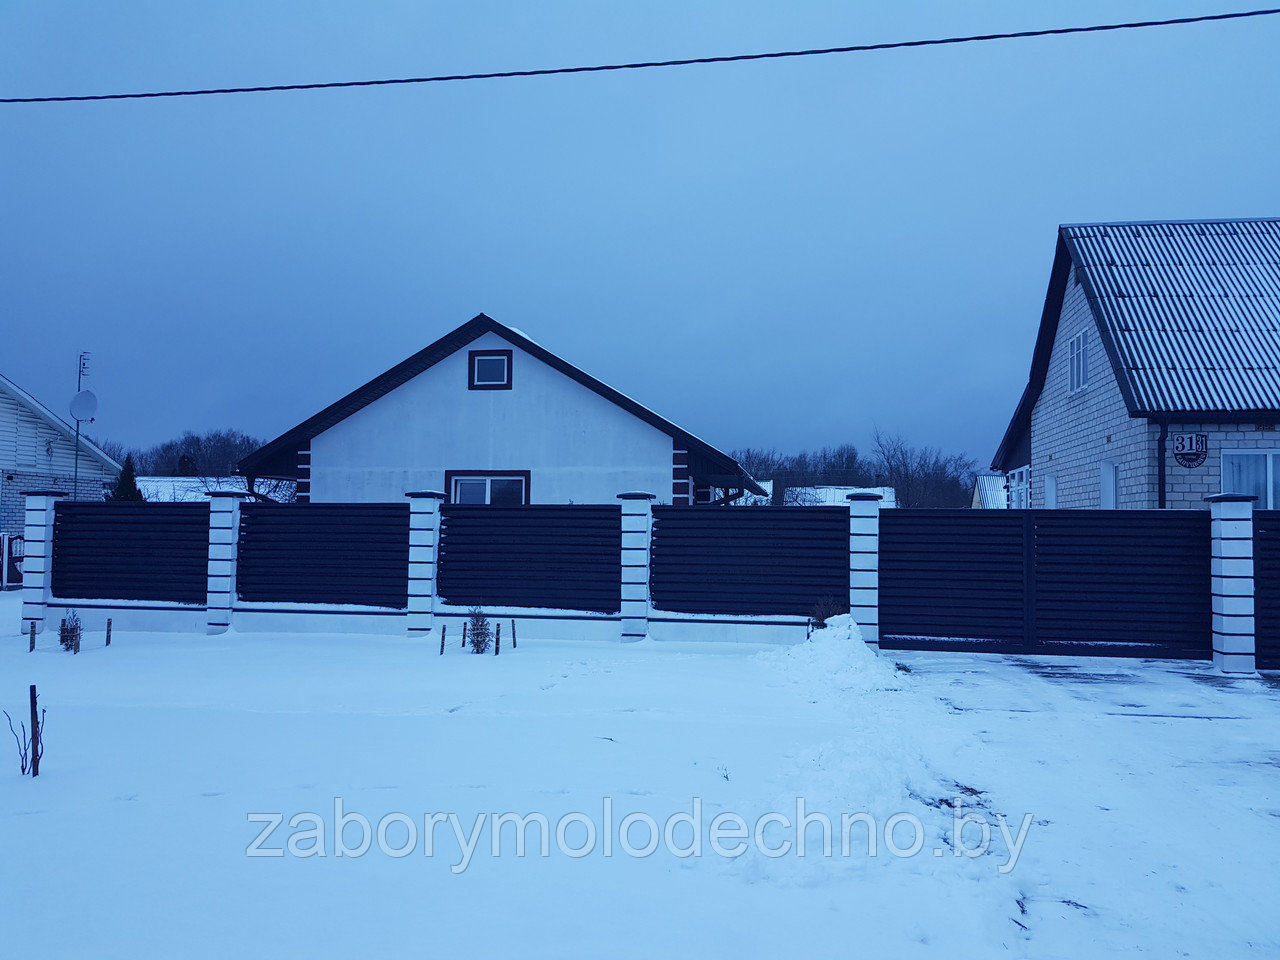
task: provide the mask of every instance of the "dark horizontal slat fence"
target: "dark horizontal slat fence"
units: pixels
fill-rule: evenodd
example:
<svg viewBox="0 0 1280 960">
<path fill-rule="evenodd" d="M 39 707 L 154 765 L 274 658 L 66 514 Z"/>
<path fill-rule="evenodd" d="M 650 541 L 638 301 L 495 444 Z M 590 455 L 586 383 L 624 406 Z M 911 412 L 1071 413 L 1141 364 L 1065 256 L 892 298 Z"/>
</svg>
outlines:
<svg viewBox="0 0 1280 960">
<path fill-rule="evenodd" d="M 114 503 L 61 501 L 56 504 L 53 535 L 51 591 L 55 597 L 71 599 L 105 599 L 205 604 L 207 599 L 209 503 Z"/>
<path fill-rule="evenodd" d="M 437 575 L 439 597 L 446 603 L 463 606 L 516 606 L 617 613 L 621 605 L 621 508 L 615 505 L 532 505 L 507 507 L 447 504 L 442 506 L 442 526 Z"/>
<path fill-rule="evenodd" d="M 276 504 L 254 503 L 241 506 L 236 582 L 239 599 L 250 602 L 284 602 L 361 605 L 406 608 L 408 600 L 409 512 L 408 503 L 318 504 Z"/>
<path fill-rule="evenodd" d="M 978 651 L 1021 643 L 1025 634 L 1027 562 L 1025 543 L 1027 520 L 1020 511 L 931 510 L 893 509 L 880 513 L 880 631 L 883 645 L 909 649 L 917 638 L 944 638 Z"/>
<path fill-rule="evenodd" d="M 1254 518 L 1255 655 L 1257 668 L 1264 670 L 1280 670 L 1280 511 L 1255 511 Z"/>
<path fill-rule="evenodd" d="M 1147 511 L 1058 510 L 1035 512 L 1035 645 L 1088 655 L 1095 643 L 1112 647 L 1110 653 L 1149 656 L 1185 659 L 1209 659 L 1212 655 L 1210 540 L 1210 518 L 1207 510 Z"/>
<path fill-rule="evenodd" d="M 1211 655 L 1209 516 L 1207 511 L 1135 511 L 1059 510 L 1013 511 L 901 510 L 881 514 L 880 574 L 882 647 L 900 649 L 964 649 L 1019 653 L 1043 653 L 1209 659 Z"/>
<path fill-rule="evenodd" d="M 655 506 L 650 566 L 651 603 L 656 610 L 682 613 L 809 616 L 820 604 L 832 603 L 838 610 L 849 610 L 849 510 L 838 507 L 768 507 L 733 509 L 708 506 Z"/>
</svg>

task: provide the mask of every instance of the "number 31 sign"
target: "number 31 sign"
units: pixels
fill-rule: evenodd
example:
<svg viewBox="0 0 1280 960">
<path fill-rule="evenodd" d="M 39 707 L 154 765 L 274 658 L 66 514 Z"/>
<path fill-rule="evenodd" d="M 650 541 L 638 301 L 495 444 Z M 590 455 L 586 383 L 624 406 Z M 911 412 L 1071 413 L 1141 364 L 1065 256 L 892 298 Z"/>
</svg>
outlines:
<svg viewBox="0 0 1280 960">
<path fill-rule="evenodd" d="M 1174 456 L 1179 465 L 1186 468 L 1195 468 L 1201 466 L 1207 458 L 1208 442 L 1208 435 L 1203 433 L 1182 433 L 1171 435 Z"/>
</svg>

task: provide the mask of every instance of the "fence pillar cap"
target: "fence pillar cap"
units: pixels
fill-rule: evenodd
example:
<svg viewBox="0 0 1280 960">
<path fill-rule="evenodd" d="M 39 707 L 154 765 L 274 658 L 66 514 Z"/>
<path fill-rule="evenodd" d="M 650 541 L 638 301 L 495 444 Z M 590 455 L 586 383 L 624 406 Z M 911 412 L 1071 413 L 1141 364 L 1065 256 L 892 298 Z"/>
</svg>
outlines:
<svg viewBox="0 0 1280 960">
<path fill-rule="evenodd" d="M 617 499 L 624 500 L 652 500 L 656 499 L 656 495 L 652 493 L 637 491 L 620 493 L 616 495 Z"/>
<path fill-rule="evenodd" d="M 846 495 L 846 500 L 851 501 L 879 501 L 883 500 L 883 495 L 877 493 L 859 492 L 857 493 L 851 493 Z"/>
<path fill-rule="evenodd" d="M 20 491 L 20 495 L 27 496 L 66 497 L 71 495 L 69 491 L 61 490 L 38 489 L 40 490 L 30 490 Z"/>
<path fill-rule="evenodd" d="M 443 501 L 445 498 L 445 493 L 437 491 L 412 491 L 404 494 L 407 498 L 414 499 L 433 499 Z"/>
<path fill-rule="evenodd" d="M 1235 503 L 1244 502 L 1253 503 L 1257 501 L 1258 497 L 1254 495 L 1227 493 L 1209 496 L 1204 498 L 1205 502 L 1212 504 L 1217 503 Z"/>
<path fill-rule="evenodd" d="M 205 495 L 209 497 L 225 497 L 243 499 L 252 497 L 253 495 L 247 492 L 242 491 L 220 490 L 206 490 Z"/>
</svg>

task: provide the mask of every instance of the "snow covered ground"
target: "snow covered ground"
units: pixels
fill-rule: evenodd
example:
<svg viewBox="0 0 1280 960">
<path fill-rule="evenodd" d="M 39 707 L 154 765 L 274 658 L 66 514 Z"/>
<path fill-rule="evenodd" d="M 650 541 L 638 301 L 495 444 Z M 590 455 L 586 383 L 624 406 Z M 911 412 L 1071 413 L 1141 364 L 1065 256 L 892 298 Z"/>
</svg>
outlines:
<svg viewBox="0 0 1280 960">
<path fill-rule="evenodd" d="M 910 653 L 875 657 L 836 628 L 799 647 L 537 642 L 485 658 L 402 639 L 229 633 L 221 637 L 117 633 L 109 650 L 91 635 L 78 658 L 62 652 L 47 632 L 32 655 L 17 632 L 17 594 L 0 596 L 0 706 L 25 718 L 27 684 L 37 682 L 49 717 L 41 777 L 21 779 L 10 747 L 0 746 L 0 895 L 6 956 L 418 956 L 772 957 L 777 956 L 1237 956 L 1280 952 L 1275 863 L 1280 852 L 1280 685 L 1215 676 L 1207 665 Z M 769 812 L 795 821 L 797 798 L 834 822 L 833 855 L 822 856 L 822 823 L 810 825 L 804 857 L 796 855 L 796 831 L 774 819 L 757 842 L 718 838 L 736 858 L 713 851 L 709 823 L 719 814 L 737 814 L 752 828 Z M 679 821 L 650 857 L 628 856 L 616 831 L 628 813 L 651 817 L 661 831 L 671 814 L 692 813 L 701 804 L 703 854 L 683 857 L 693 830 Z M 500 827 L 501 855 L 492 857 L 491 813 L 545 814 L 553 836 L 544 859 L 535 823 L 524 858 L 516 856 L 513 824 Z M 953 797 L 992 827 L 992 844 L 983 856 L 955 856 Z M 362 856 L 337 856 L 335 802 L 370 821 L 369 848 Z M 901 850 L 921 836 L 917 856 L 894 856 L 880 833 L 876 857 L 867 856 L 865 820 L 881 830 L 899 814 L 892 840 Z M 995 819 L 1001 813 L 1012 835 L 1031 816 L 1016 863 Z M 857 814 L 849 852 L 840 851 L 840 814 Z M 362 846 L 357 819 L 342 832 L 347 848 Z M 647 846 L 644 820 L 630 827 L 633 847 Z M 611 855 L 605 855 L 606 798 L 612 802 Z M 969 848 L 983 838 L 977 821 L 962 834 Z M 246 855 L 265 826 L 261 849 L 283 855 Z M 469 860 L 463 850 L 477 821 L 481 827 Z"/>
</svg>

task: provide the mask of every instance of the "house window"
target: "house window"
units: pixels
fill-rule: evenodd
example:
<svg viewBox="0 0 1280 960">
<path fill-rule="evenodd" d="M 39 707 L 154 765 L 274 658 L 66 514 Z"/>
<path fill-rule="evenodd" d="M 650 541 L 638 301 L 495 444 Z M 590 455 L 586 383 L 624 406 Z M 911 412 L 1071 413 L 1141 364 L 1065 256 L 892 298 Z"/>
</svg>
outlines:
<svg viewBox="0 0 1280 960">
<path fill-rule="evenodd" d="M 1009 472 L 1007 479 L 1007 486 L 1008 496 L 1007 501 L 1009 509 L 1027 509 L 1030 505 L 1030 469 L 1028 465 Z"/>
<path fill-rule="evenodd" d="M 1088 383 L 1089 370 L 1088 365 L 1088 344 L 1086 330 L 1069 340 L 1070 379 L 1070 391 L 1074 393 L 1086 387 Z"/>
<path fill-rule="evenodd" d="M 1113 509 L 1117 507 L 1119 497 L 1118 490 L 1118 473 L 1115 462 L 1104 461 L 1100 465 L 1099 473 L 1100 487 L 1100 496 L 1099 505 L 1101 509 Z"/>
<path fill-rule="evenodd" d="M 1258 509 L 1278 509 L 1280 503 L 1280 451 L 1223 451 L 1222 456 L 1221 479 L 1221 492 L 1252 495 L 1258 498 L 1255 505 Z"/>
<path fill-rule="evenodd" d="M 512 350 L 475 350 L 468 353 L 468 387 L 473 390 L 510 390 L 512 385 Z"/>
<path fill-rule="evenodd" d="M 530 471 L 446 471 L 446 485 L 451 503 L 508 506 L 524 505 L 529 503 Z"/>
</svg>

